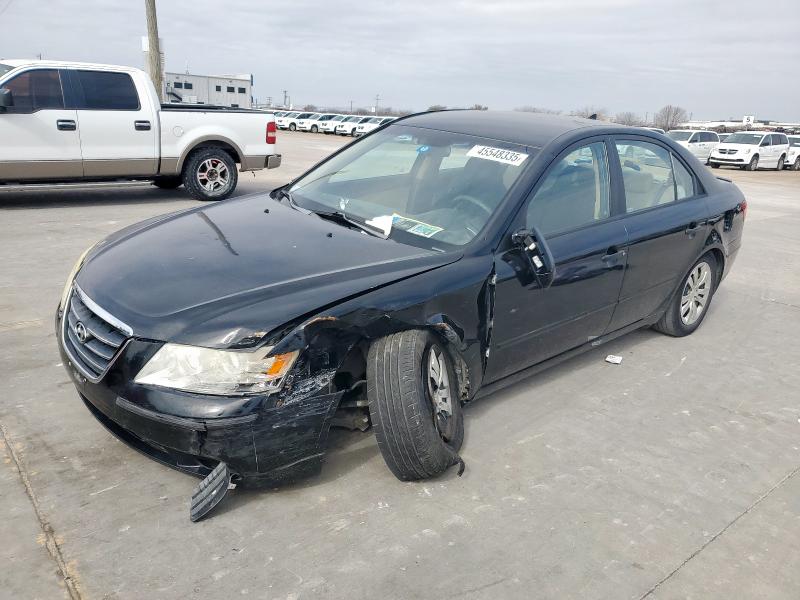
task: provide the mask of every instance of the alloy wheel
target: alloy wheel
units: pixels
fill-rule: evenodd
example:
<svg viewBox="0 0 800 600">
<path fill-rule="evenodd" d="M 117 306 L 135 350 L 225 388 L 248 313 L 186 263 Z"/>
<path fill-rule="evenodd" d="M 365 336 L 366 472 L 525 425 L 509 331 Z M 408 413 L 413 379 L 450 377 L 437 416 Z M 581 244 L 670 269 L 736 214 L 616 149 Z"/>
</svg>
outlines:
<svg viewBox="0 0 800 600">
<path fill-rule="evenodd" d="M 208 192 L 216 192 L 227 187 L 230 180 L 230 173 L 228 167 L 222 160 L 215 158 L 209 158 L 201 163 L 197 170 L 197 179 L 200 185 Z"/>
<path fill-rule="evenodd" d="M 695 324 L 700 318 L 709 302 L 712 280 L 710 266 L 705 262 L 700 262 L 693 268 L 686 281 L 681 298 L 680 309 L 680 316 L 683 323 L 688 326 Z"/>
<path fill-rule="evenodd" d="M 452 393 L 449 378 L 447 360 L 440 349 L 435 345 L 430 348 L 428 359 L 427 382 L 431 401 L 433 405 L 434 417 L 437 430 L 445 441 L 449 441 L 452 436 L 451 425 L 453 420 Z"/>
</svg>

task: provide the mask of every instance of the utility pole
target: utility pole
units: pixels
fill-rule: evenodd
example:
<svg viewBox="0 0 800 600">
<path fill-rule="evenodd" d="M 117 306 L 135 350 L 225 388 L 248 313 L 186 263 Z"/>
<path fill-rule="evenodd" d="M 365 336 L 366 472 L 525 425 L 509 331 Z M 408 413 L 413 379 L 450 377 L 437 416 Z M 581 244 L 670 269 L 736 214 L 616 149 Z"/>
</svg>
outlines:
<svg viewBox="0 0 800 600">
<path fill-rule="evenodd" d="M 376 94 L 375 99 L 375 114 L 377 115 L 379 112 L 378 108 L 379 106 L 380 97 L 379 94 Z"/>
<path fill-rule="evenodd" d="M 352 115 L 353 111 L 353 100 L 350 100 L 350 111 L 349 111 Z"/>
<path fill-rule="evenodd" d="M 288 108 L 288 95 L 287 97 L 288 92 L 287 90 L 283 90 L 283 106 L 284 108 Z"/>
<path fill-rule="evenodd" d="M 156 90 L 159 99 L 163 101 L 163 87 L 162 76 L 161 53 L 160 49 L 155 0 L 145 0 L 148 41 L 148 67 L 151 79 Z"/>
</svg>

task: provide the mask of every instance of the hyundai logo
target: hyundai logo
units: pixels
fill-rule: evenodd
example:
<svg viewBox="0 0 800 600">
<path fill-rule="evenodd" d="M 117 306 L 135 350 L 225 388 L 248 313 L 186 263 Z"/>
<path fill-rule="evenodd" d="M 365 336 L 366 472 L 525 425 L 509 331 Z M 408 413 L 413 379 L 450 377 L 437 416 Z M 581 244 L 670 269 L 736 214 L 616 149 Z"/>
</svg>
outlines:
<svg viewBox="0 0 800 600">
<path fill-rule="evenodd" d="M 82 322 L 78 322 L 75 326 L 75 333 L 79 341 L 84 344 L 88 341 L 90 337 L 90 333 Z"/>
</svg>

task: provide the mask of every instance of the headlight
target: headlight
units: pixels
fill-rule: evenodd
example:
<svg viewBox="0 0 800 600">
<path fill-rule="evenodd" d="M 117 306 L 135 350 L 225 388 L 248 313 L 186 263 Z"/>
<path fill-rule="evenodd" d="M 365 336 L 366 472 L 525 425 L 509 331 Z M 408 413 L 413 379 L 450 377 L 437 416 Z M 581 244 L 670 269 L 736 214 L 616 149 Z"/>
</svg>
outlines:
<svg viewBox="0 0 800 600">
<path fill-rule="evenodd" d="M 67 300 L 74 280 L 83 264 L 88 253 L 97 246 L 97 244 L 93 244 L 82 253 L 74 265 L 67 278 L 62 294 L 59 306 L 60 309 L 65 310 Z"/>
<path fill-rule="evenodd" d="M 751 153 L 751 149 L 747 148 L 749 149 L 745 149 L 744 152 L 745 154 L 749 154 Z"/>
<path fill-rule="evenodd" d="M 273 393 L 280 389 L 287 374 L 297 358 L 298 351 L 267 357 L 272 347 L 262 348 L 254 352 L 244 351 L 218 350 L 177 344 L 167 343 L 152 357 L 135 378 L 136 383 L 170 388 L 212 395 L 241 395 Z"/>
</svg>

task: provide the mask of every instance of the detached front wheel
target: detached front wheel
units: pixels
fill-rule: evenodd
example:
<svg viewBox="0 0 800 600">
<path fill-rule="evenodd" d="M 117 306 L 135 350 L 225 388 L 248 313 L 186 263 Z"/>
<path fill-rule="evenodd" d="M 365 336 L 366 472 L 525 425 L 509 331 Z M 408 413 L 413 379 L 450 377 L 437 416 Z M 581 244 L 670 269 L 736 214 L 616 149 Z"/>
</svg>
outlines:
<svg viewBox="0 0 800 600">
<path fill-rule="evenodd" d="M 437 337 L 431 331 L 411 330 L 391 335 L 374 342 L 369 349 L 367 371 L 367 389 L 370 414 L 379 448 L 388 467 L 397 478 L 404 481 L 424 479 L 438 475 L 459 462 L 458 453 L 464 438 L 463 414 L 461 410 L 459 388 L 450 356 Z"/>
<path fill-rule="evenodd" d="M 236 164 L 231 155 L 221 148 L 215 147 L 209 147 L 197 151 L 190 155 L 184 167 L 182 179 L 186 189 L 193 198 L 204 201 L 214 201 L 226 199 L 232 194 L 236 187 L 238 180 L 238 174 Z"/>
</svg>

